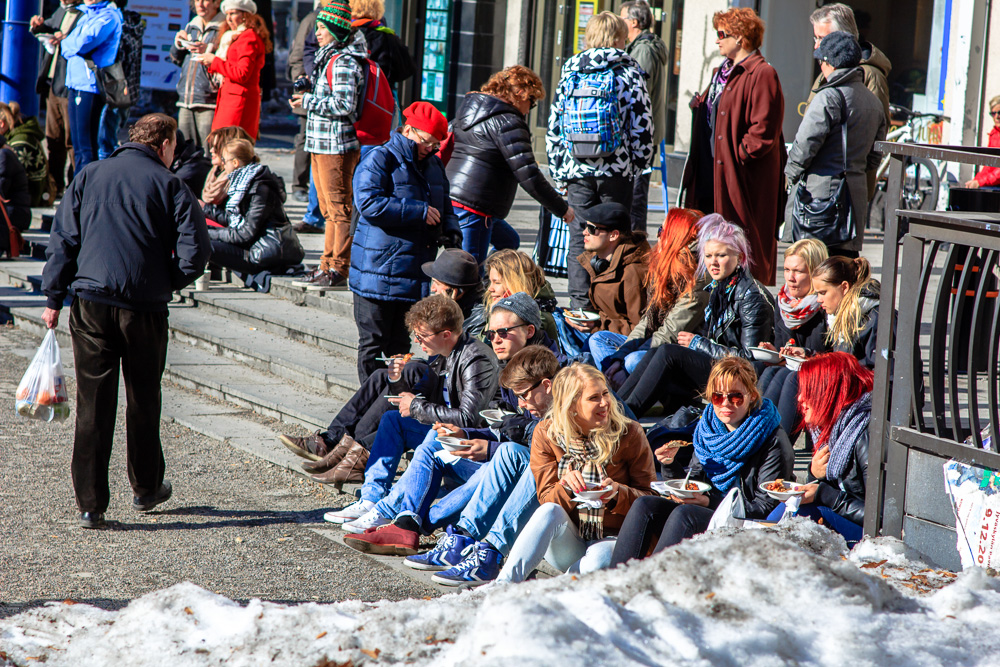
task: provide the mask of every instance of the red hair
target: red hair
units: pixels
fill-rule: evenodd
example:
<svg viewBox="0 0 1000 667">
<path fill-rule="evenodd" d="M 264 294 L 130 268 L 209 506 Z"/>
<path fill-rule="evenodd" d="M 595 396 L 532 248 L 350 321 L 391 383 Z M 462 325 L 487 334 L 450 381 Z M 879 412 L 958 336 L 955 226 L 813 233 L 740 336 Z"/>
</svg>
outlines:
<svg viewBox="0 0 1000 667">
<path fill-rule="evenodd" d="M 855 357 L 845 352 L 838 351 L 815 356 L 805 361 L 798 372 L 799 389 L 798 400 L 800 405 L 808 405 L 816 422 L 807 425 L 819 429 L 819 436 L 814 444 L 816 450 L 828 441 L 832 429 L 842 410 L 873 389 L 873 371 L 861 365 Z"/>
<path fill-rule="evenodd" d="M 697 238 L 698 222 L 704 215 L 699 211 L 683 208 L 670 208 L 658 235 L 658 243 L 649 256 L 649 264 L 645 280 L 650 296 L 650 304 L 665 312 L 674 306 L 679 298 L 692 292 L 696 284 L 696 274 L 698 266 L 698 256 L 692 253 L 689 246 Z"/>
</svg>

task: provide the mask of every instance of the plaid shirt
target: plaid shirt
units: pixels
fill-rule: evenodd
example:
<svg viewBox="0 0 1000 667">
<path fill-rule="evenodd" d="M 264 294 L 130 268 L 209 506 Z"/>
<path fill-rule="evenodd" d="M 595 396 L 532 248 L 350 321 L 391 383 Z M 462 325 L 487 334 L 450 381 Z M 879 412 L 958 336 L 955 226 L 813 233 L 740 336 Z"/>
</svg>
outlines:
<svg viewBox="0 0 1000 667">
<path fill-rule="evenodd" d="M 360 147 L 353 124 L 362 106 L 366 76 L 359 57 L 368 58 L 367 43 L 361 30 L 355 32 L 349 46 L 337 51 L 332 44 L 322 48 L 316 55 L 317 66 L 312 74 L 314 90 L 303 97 L 303 107 L 307 112 L 305 152 L 317 154 L 343 154 Z"/>
</svg>

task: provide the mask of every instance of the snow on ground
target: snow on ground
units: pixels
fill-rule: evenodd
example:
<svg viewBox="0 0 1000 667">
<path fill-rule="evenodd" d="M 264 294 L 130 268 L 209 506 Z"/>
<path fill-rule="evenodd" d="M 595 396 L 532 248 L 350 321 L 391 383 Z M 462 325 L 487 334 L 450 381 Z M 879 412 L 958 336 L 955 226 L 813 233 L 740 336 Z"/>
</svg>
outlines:
<svg viewBox="0 0 1000 667">
<path fill-rule="evenodd" d="M 227 667 L 274 665 L 317 667 L 405 664 L 424 665 L 599 665 L 726 665 L 851 665 L 1000 665 L 1000 581 L 977 569 L 956 576 L 931 570 L 898 541 L 883 538 L 862 543 L 849 555 L 840 537 L 807 520 L 796 520 L 777 529 L 712 533 L 625 568 L 578 577 L 563 577 L 509 586 L 493 586 L 434 599 L 397 602 L 281 605 L 252 600 L 246 607 L 185 582 L 141 597 L 117 613 L 80 604 L 54 603 L 0 621 L 0 664 L 87 667 L 104 665 Z"/>
</svg>

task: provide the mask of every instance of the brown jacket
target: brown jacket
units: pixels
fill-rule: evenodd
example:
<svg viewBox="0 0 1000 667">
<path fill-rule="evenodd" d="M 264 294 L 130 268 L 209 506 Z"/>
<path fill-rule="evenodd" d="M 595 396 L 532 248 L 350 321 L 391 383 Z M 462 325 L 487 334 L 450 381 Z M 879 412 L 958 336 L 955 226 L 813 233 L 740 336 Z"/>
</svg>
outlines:
<svg viewBox="0 0 1000 667">
<path fill-rule="evenodd" d="M 708 280 L 699 280 L 691 294 L 680 297 L 665 316 L 661 324 L 657 329 L 650 331 L 650 321 L 652 314 L 647 308 L 640 322 L 628 336 L 627 340 L 639 340 L 651 339 L 650 348 L 654 349 L 663 344 L 677 343 L 677 334 L 682 331 L 698 333 L 703 325 L 705 310 L 709 301 L 710 293 L 703 288 L 708 284 Z"/>
<path fill-rule="evenodd" d="M 656 479 L 652 451 L 641 426 L 630 420 L 627 431 L 605 468 L 609 477 L 620 484 L 618 494 L 606 507 L 604 515 L 604 528 L 606 536 L 617 534 L 633 502 L 640 496 L 653 494 L 651 483 Z M 556 503 L 565 509 L 574 522 L 578 524 L 577 508 L 570 492 L 559 482 L 558 463 L 565 452 L 547 435 L 551 420 L 546 419 L 535 428 L 531 449 L 530 466 L 535 479 L 539 503 Z"/>
<path fill-rule="evenodd" d="M 631 240 L 619 244 L 612 255 L 609 267 L 598 276 L 591 264 L 594 253 L 589 251 L 581 254 L 577 259 L 590 276 L 589 298 L 592 305 L 601 317 L 600 329 L 628 335 L 639 322 L 647 305 L 647 293 L 644 284 L 648 263 L 649 245 L 643 238 L 638 245 Z"/>
<path fill-rule="evenodd" d="M 783 172 L 787 157 L 782 130 L 784 115 L 784 99 L 777 73 L 759 52 L 755 52 L 733 68 L 726 86 L 718 99 L 714 135 L 710 137 L 715 149 L 703 142 L 704 131 L 698 123 L 703 123 L 708 89 L 692 101 L 694 120 L 691 149 L 682 180 L 685 208 L 699 208 L 696 194 L 706 189 L 696 183 L 700 160 L 715 160 L 712 166 L 714 199 L 712 211 L 743 227 L 750 243 L 753 263 L 751 274 L 765 285 L 775 285 L 777 244 L 775 231 L 783 218 L 786 199 Z"/>
</svg>

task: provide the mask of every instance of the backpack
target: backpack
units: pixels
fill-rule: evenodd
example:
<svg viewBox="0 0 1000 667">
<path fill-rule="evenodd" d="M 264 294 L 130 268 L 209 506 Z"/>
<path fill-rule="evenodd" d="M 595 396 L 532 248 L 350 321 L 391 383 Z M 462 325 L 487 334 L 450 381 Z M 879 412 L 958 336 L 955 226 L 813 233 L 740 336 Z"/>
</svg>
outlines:
<svg viewBox="0 0 1000 667">
<path fill-rule="evenodd" d="M 360 112 L 353 123 L 360 145 L 380 145 L 389 140 L 395 109 L 395 102 L 390 85 L 384 73 L 373 60 L 349 54 L 358 59 L 365 73 L 365 89 Z M 332 57 L 326 71 L 329 87 L 333 88 L 333 78 L 332 65 L 342 54 L 338 53 Z"/>
<path fill-rule="evenodd" d="M 587 72 L 571 72 L 568 77 L 567 90 L 562 99 L 562 131 L 569 143 L 572 156 L 578 159 L 597 159 L 613 155 L 622 143 L 622 121 L 618 106 L 614 67 L 602 70 Z"/>
</svg>

